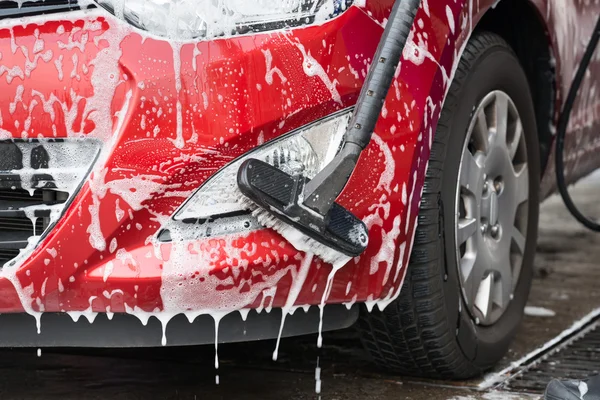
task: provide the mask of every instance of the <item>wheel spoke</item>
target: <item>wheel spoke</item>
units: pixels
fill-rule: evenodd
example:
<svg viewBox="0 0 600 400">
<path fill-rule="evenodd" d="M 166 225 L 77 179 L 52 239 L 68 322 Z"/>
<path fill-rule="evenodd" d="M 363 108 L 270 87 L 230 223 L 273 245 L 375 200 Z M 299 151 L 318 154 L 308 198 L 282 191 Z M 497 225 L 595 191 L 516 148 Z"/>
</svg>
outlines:
<svg viewBox="0 0 600 400">
<path fill-rule="evenodd" d="M 514 160 L 517 151 L 521 140 L 521 137 L 523 133 L 523 129 L 522 124 L 520 120 L 519 119 L 516 123 L 514 134 L 511 141 L 507 143 L 509 153 L 509 157 L 511 161 Z"/>
<path fill-rule="evenodd" d="M 460 261 L 460 265 L 461 271 L 466 280 L 467 277 L 470 276 L 475 266 L 476 258 L 476 254 L 473 253 L 469 253 L 462 257 Z"/>
<path fill-rule="evenodd" d="M 495 276 L 496 278 L 494 294 L 494 303 L 500 307 L 505 307 L 508 303 L 513 290 L 513 269 L 510 256 L 510 250 L 506 248 L 499 260 L 496 261 L 496 269 L 497 273 Z"/>
<path fill-rule="evenodd" d="M 493 286 L 492 302 L 499 307 L 504 307 L 505 302 L 506 302 L 510 295 L 510 293 L 505 293 L 505 283 L 506 283 L 504 279 L 496 280 L 495 278 Z"/>
<path fill-rule="evenodd" d="M 497 95 L 495 101 L 496 132 L 497 138 L 496 136 L 497 143 L 506 146 L 507 129 L 508 119 L 508 97 L 501 95 Z"/>
<path fill-rule="evenodd" d="M 459 246 L 467 241 L 471 237 L 475 234 L 478 228 L 477 220 L 474 218 L 470 218 L 468 219 L 459 219 L 457 226 L 457 236 L 456 240 Z"/>
<path fill-rule="evenodd" d="M 474 305 L 481 313 L 485 321 L 490 315 L 492 308 L 493 293 L 494 287 L 494 273 L 489 273 L 485 278 L 481 280 L 478 286 L 476 294 L 474 300 Z"/>
<path fill-rule="evenodd" d="M 477 133 L 476 140 L 477 138 L 478 149 L 488 155 L 489 149 L 489 128 L 487 123 L 487 119 L 484 110 L 481 110 L 476 117 L 477 119 L 475 127 L 474 134 Z"/>
<path fill-rule="evenodd" d="M 471 306 L 473 305 L 478 293 L 479 287 L 483 279 L 486 267 L 485 263 L 480 254 L 473 253 L 462 258 L 461 263 L 461 269 L 463 273 L 463 288 L 468 302 Z"/>
<path fill-rule="evenodd" d="M 525 247 L 526 240 L 524 235 L 517 229 L 518 228 L 514 226 L 512 227 L 511 238 L 513 242 L 514 242 L 518 249 L 521 255 L 524 255 Z"/>
<path fill-rule="evenodd" d="M 478 194 L 480 190 L 479 186 L 480 186 L 482 180 L 483 170 L 477 162 L 474 157 L 466 146 L 463 152 L 461 163 L 460 182 L 461 187 L 465 189 L 469 192 L 473 194 Z"/>
<path fill-rule="evenodd" d="M 529 190 L 529 186 L 528 169 L 526 164 L 523 164 L 519 170 L 519 172 L 515 172 L 515 195 L 516 205 L 519 205 L 528 200 Z"/>
<path fill-rule="evenodd" d="M 508 275 L 502 275 L 499 280 L 494 282 L 493 295 L 492 301 L 497 307 L 502 308 L 506 307 L 511 299 L 511 295 L 513 292 L 512 286 L 513 286 L 512 278 L 512 274 Z"/>
</svg>

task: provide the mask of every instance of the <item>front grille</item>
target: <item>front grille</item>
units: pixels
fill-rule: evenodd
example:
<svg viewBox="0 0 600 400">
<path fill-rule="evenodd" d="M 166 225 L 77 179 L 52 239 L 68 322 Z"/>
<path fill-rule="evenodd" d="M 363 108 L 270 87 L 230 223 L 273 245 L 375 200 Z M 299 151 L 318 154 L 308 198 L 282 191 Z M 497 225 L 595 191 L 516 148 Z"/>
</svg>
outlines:
<svg viewBox="0 0 600 400">
<path fill-rule="evenodd" d="M 36 1 L 24 1 L 0 0 L 0 19 L 9 18 L 14 18 L 34 15 L 55 13 L 76 10 L 80 8 L 77 0 L 46 0 L 42 2 L 38 0 Z"/>
<path fill-rule="evenodd" d="M 0 265 L 2 265 L 16 257 L 19 254 L 20 250 L 18 249 L 0 249 Z"/>
<path fill-rule="evenodd" d="M 34 140 L 0 140 L 0 267 L 19 254 L 20 250 L 40 239 L 62 213 L 71 193 L 77 190 L 78 185 L 86 175 L 99 147 L 95 141 L 81 140 L 68 141 L 60 139 Z"/>
<path fill-rule="evenodd" d="M 5 230 L 22 232 L 26 232 L 34 234 L 37 233 L 33 231 L 33 223 L 32 219 L 27 218 L 15 217 L 0 217 L 0 227 Z M 37 232 L 42 233 L 44 227 L 43 218 L 35 218 L 35 225 Z"/>
<path fill-rule="evenodd" d="M 38 189 L 31 193 L 23 189 L 13 187 L 9 188 L 0 188 L 0 265 L 18 255 L 18 250 L 26 247 L 31 236 L 41 236 L 51 223 L 51 207 L 66 202 L 69 194 L 51 189 Z M 0 185 L 4 184 L 0 179 Z"/>
</svg>

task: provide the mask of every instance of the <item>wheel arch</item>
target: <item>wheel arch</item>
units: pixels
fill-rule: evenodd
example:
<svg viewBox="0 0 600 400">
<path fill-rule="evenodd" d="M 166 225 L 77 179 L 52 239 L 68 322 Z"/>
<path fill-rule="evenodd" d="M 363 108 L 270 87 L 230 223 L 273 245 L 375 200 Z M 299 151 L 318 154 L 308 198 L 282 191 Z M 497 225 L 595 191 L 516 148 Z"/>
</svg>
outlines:
<svg viewBox="0 0 600 400">
<path fill-rule="evenodd" d="M 559 84 L 556 69 L 555 50 L 547 22 L 544 18 L 542 12 L 543 3 L 539 1 L 502 0 L 496 6 L 488 8 L 475 27 L 473 32 L 482 31 L 490 31 L 497 34 L 507 41 L 516 54 L 527 75 L 534 103 L 540 150 L 541 172 L 545 171 L 551 151 L 555 130 L 554 123 L 558 115 L 558 102 L 557 89 Z"/>
</svg>

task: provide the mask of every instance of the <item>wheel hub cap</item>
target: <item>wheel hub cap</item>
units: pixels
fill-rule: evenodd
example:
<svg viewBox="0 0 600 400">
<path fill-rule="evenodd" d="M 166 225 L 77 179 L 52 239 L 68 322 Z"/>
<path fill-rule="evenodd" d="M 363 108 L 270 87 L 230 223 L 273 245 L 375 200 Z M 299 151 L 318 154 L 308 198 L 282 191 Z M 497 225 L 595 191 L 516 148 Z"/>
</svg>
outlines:
<svg viewBox="0 0 600 400">
<path fill-rule="evenodd" d="M 474 112 L 462 152 L 456 198 L 456 209 L 457 221 L 455 233 L 455 243 L 462 296 L 477 324 L 490 325 L 496 322 L 506 310 L 513 295 L 520 274 L 522 259 L 525 249 L 525 235 L 527 228 L 527 203 L 529 192 L 526 143 L 521 121 L 514 103 L 503 91 L 493 91 L 485 97 Z"/>
</svg>

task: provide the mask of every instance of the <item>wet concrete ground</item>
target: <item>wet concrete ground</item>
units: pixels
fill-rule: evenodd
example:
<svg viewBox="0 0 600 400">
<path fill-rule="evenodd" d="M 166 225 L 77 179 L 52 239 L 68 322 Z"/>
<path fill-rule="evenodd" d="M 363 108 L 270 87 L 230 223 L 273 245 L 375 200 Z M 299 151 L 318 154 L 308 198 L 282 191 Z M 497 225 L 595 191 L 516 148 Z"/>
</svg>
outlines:
<svg viewBox="0 0 600 400">
<path fill-rule="evenodd" d="M 490 390 L 479 390 L 486 377 L 467 382 L 417 382 L 412 379 L 386 375 L 374 367 L 362 349 L 354 332 L 350 330 L 325 334 L 323 350 L 316 350 L 316 337 L 310 336 L 283 340 L 278 363 L 270 361 L 275 342 L 271 341 L 220 346 L 219 386 L 215 385 L 214 350 L 212 346 L 171 349 L 133 350 L 43 350 L 39 358 L 36 349 L 0 350 L 0 399 L 82 399 L 136 400 L 141 399 L 261 399 L 315 399 L 315 368 L 318 357 L 322 370 L 322 399 L 453 399 L 457 400 L 538 398 L 531 395 Z M 586 231 L 570 218 L 559 198 L 551 198 L 543 204 L 535 277 L 529 305 L 552 310 L 556 315 L 552 317 L 526 316 L 509 354 L 494 371 L 500 371 L 511 363 L 539 347 L 600 305 L 600 235 Z M 600 216 L 600 174 L 572 188 L 579 205 L 590 214 Z"/>
</svg>

